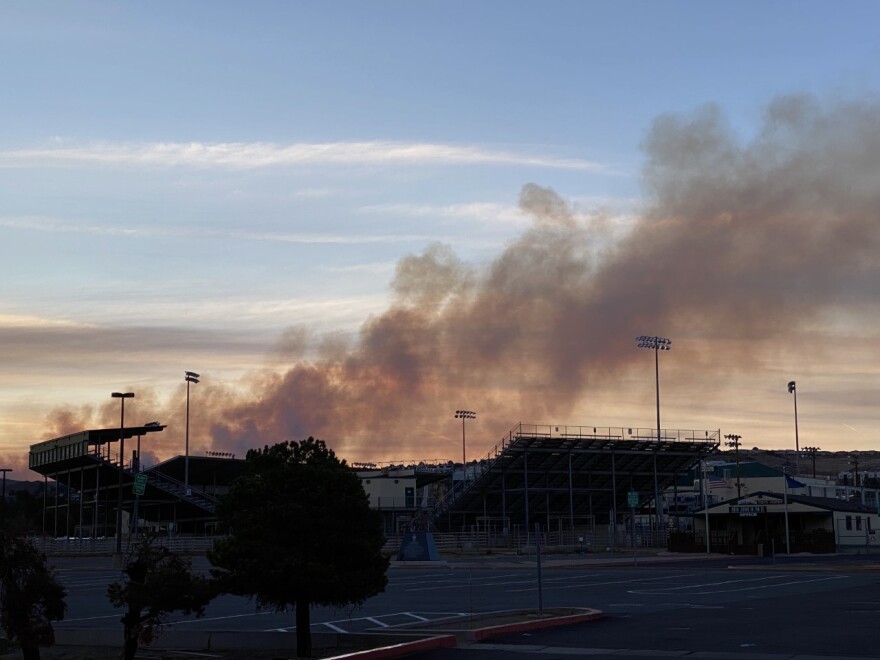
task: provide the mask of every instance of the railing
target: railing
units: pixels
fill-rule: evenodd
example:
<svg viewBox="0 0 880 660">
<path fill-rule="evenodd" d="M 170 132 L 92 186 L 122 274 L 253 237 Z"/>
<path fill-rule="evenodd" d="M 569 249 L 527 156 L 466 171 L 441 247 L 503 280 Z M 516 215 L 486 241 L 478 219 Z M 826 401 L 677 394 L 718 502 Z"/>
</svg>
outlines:
<svg viewBox="0 0 880 660">
<path fill-rule="evenodd" d="M 148 483 L 167 493 L 196 505 L 212 513 L 216 510 L 216 497 L 187 485 L 172 477 L 155 471 L 141 472 L 147 476 Z M 118 455 L 114 452 L 108 452 L 106 457 L 103 452 L 90 452 L 94 457 L 113 468 L 119 469 L 118 461 L 114 460 Z M 132 466 L 130 462 L 127 469 L 123 468 L 125 473 L 133 477 L 136 475 L 131 469 Z"/>
<path fill-rule="evenodd" d="M 611 552 L 624 554 L 636 549 L 665 550 L 669 539 L 667 530 L 636 529 L 635 539 L 630 531 L 620 524 L 612 534 L 610 526 L 603 525 L 593 528 L 542 531 L 540 535 L 541 547 L 551 552 Z M 434 533 L 433 538 L 438 551 L 445 554 L 478 553 L 489 551 L 507 552 L 526 555 L 535 553 L 535 530 L 527 530 L 524 525 L 514 525 L 505 533 L 498 529 L 456 532 Z M 388 538 L 383 549 L 388 554 L 396 555 L 406 534 Z"/>
<path fill-rule="evenodd" d="M 667 530 L 637 530 L 635 538 L 619 524 L 614 534 L 606 524 L 601 526 L 549 531 L 542 531 L 540 541 L 542 547 L 552 552 L 630 552 L 633 548 L 650 549 L 664 549 L 667 542 Z M 493 551 L 504 551 L 519 554 L 533 554 L 535 546 L 535 530 L 527 530 L 524 525 L 514 525 L 504 533 L 498 529 L 440 533 L 434 533 L 435 544 L 440 552 L 448 554 Z M 34 535 L 30 540 L 45 555 L 56 556 L 113 555 L 116 549 L 116 539 L 112 536 L 97 538 L 56 538 Z M 204 555 L 222 536 L 157 535 L 152 543 L 182 553 Z M 398 551 L 405 533 L 387 538 L 383 551 L 393 556 Z M 136 541 L 137 537 L 125 535 L 123 548 L 127 551 Z"/>
<path fill-rule="evenodd" d="M 373 501 L 372 497 L 370 503 L 371 508 L 386 511 L 398 509 L 404 510 L 419 509 L 430 509 L 434 508 L 435 504 L 434 500 L 430 498 L 424 498 L 413 496 L 408 497 L 378 496 Z"/>
<path fill-rule="evenodd" d="M 213 513 L 216 506 L 216 498 L 202 491 L 186 485 L 185 483 L 167 475 L 153 471 L 148 472 L 144 472 L 147 476 L 149 484 L 155 486 L 168 493 L 195 504 Z"/>
<path fill-rule="evenodd" d="M 658 429 L 630 427 L 609 427 L 575 426 L 544 424 L 524 424 L 520 421 L 508 434 L 509 439 L 520 437 L 573 438 L 596 439 L 610 439 L 656 441 L 658 437 Z M 720 430 L 702 430 L 660 429 L 659 436 L 661 440 L 671 441 L 719 443 L 720 439 Z"/>
<path fill-rule="evenodd" d="M 38 536 L 34 536 L 29 539 L 37 549 L 44 554 L 53 556 L 113 555 L 116 551 L 116 537 L 90 538 L 71 537 L 67 538 L 57 538 Z M 212 548 L 216 540 L 223 537 L 206 536 L 202 537 L 174 536 L 156 536 L 153 541 L 154 545 L 168 548 L 176 552 L 188 554 L 203 554 Z M 133 536 L 124 536 L 123 549 L 127 551 L 138 538 Z"/>
</svg>

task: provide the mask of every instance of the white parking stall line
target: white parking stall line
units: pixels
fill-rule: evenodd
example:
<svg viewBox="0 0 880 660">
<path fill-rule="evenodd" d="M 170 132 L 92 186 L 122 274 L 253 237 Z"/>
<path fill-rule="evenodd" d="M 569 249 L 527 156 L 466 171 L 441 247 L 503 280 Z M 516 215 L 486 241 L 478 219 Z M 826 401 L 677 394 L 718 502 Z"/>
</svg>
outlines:
<svg viewBox="0 0 880 660">
<path fill-rule="evenodd" d="M 441 586 L 413 588 L 406 589 L 407 592 L 425 591 L 449 589 L 459 589 L 469 584 L 468 580 L 460 580 L 453 583 L 444 582 Z M 479 586 L 504 587 L 512 585 L 525 584 L 536 584 L 536 578 L 532 577 L 527 579 L 523 579 L 506 581 L 494 581 L 481 583 Z M 588 574 L 581 576 L 568 576 L 548 579 L 543 581 L 546 583 L 559 582 L 563 581 L 568 583 L 574 580 L 593 577 L 598 574 Z M 511 577 L 515 575 L 523 575 L 519 573 L 508 576 L 494 576 L 495 580 L 505 577 Z M 526 589 L 523 591 L 528 591 L 532 589 Z M 509 591 L 518 591 L 516 590 L 506 590 Z"/>
<path fill-rule="evenodd" d="M 211 621 L 219 621 L 232 619 L 277 614 L 274 610 L 273 611 L 255 612 L 206 618 L 198 618 L 194 617 L 190 619 L 181 620 L 168 623 L 167 626 L 176 626 L 191 623 L 201 623 Z"/>
<path fill-rule="evenodd" d="M 713 586 L 720 586 L 730 584 L 738 584 L 750 582 L 763 582 L 769 580 L 785 579 L 786 575 L 778 574 L 780 575 L 773 575 L 757 577 L 745 578 L 715 582 L 685 585 L 674 587 L 669 587 L 647 593 L 667 593 L 678 591 L 688 590 Z M 627 593 L 636 593 L 633 590 Z M 647 592 L 637 592 L 639 593 L 645 593 Z"/>
<path fill-rule="evenodd" d="M 324 622 L 317 625 L 322 625 L 327 627 L 337 632 L 342 634 L 346 634 L 347 632 L 346 630 L 333 624 L 329 622 Z"/>
<path fill-rule="evenodd" d="M 117 613 L 115 614 L 98 616 L 75 618 L 65 618 L 63 621 L 55 624 L 53 624 L 57 626 L 61 623 L 62 625 L 67 623 L 81 621 L 86 621 L 103 619 L 114 618 L 119 618 L 119 614 Z"/>
<path fill-rule="evenodd" d="M 586 587 L 599 586 L 618 584 L 637 583 L 691 577 L 696 574 L 684 574 L 680 575 L 664 576 L 654 578 L 640 578 L 625 580 L 618 580 L 598 582 L 588 582 L 562 586 L 545 587 L 546 590 L 581 589 Z M 508 592 L 513 593 L 531 591 L 537 591 L 537 587 L 517 590 L 508 590 Z"/>
<path fill-rule="evenodd" d="M 374 617 L 363 617 L 320 622 L 313 622 L 311 626 L 326 626 L 339 633 L 349 633 L 353 627 L 357 628 L 357 623 L 365 621 L 382 628 L 392 629 L 401 626 L 409 625 L 405 623 L 391 624 L 381 620 L 403 616 L 410 617 L 419 621 L 430 621 L 434 620 L 468 616 L 467 614 L 451 612 L 424 612 L 417 614 L 410 612 L 396 612 L 379 615 Z M 272 630 L 286 632 L 295 630 L 295 626 L 287 628 L 278 628 Z"/>
<path fill-rule="evenodd" d="M 826 577 L 804 580 L 796 580 L 785 582 L 770 584 L 757 585 L 746 587 L 705 591 L 691 591 L 680 594 L 685 596 L 700 595 L 711 595 L 727 593 L 733 593 L 774 588 L 785 586 L 796 585 L 842 579 L 847 579 L 851 576 L 843 575 L 835 575 Z M 678 595 L 671 593 L 672 589 L 667 590 L 646 591 L 638 590 L 633 590 L 627 593 L 645 595 Z M 716 583 L 719 585 L 730 584 L 730 582 Z M 714 585 L 693 585 L 696 587 Z"/>
<path fill-rule="evenodd" d="M 522 573 L 515 573 L 499 575 L 470 577 L 460 572 L 448 575 L 443 579 L 400 581 L 391 582 L 388 587 L 401 586 L 408 586 L 428 584 L 447 584 L 451 581 L 459 583 L 464 583 L 482 581 L 488 581 L 496 579 L 513 577 Z"/>
</svg>

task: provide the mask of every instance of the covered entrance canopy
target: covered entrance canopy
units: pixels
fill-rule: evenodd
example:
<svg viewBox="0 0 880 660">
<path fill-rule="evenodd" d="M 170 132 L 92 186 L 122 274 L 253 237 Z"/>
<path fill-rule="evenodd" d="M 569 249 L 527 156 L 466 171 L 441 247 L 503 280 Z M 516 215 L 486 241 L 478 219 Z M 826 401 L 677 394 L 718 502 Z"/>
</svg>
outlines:
<svg viewBox="0 0 880 660">
<path fill-rule="evenodd" d="M 695 513 L 695 550 L 705 549 L 706 518 L 708 517 L 711 550 L 715 552 L 768 555 L 774 552 L 806 552 L 823 553 L 877 546 L 880 521 L 877 511 L 854 501 L 765 491 L 733 499 L 710 507 Z"/>
</svg>

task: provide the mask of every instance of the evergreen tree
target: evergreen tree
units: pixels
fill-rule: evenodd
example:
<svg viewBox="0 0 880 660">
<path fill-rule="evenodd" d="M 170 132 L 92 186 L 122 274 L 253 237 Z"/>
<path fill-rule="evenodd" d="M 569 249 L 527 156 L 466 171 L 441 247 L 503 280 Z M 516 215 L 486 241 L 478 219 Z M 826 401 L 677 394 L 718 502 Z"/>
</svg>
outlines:
<svg viewBox="0 0 880 660">
<path fill-rule="evenodd" d="M 356 474 L 321 441 L 310 437 L 300 442 L 286 442 L 247 452 L 248 472 L 234 483 L 218 504 L 218 517 L 231 531 L 230 536 L 217 542 L 208 557 L 215 567 L 212 572 L 227 592 L 253 597 L 260 607 L 273 607 L 277 611 L 295 610 L 298 657 L 311 656 L 310 609 L 312 605 L 336 606 L 360 605 L 368 598 L 384 590 L 388 560 L 381 552 L 384 541 L 379 514 L 370 509 L 368 499 Z"/>
<path fill-rule="evenodd" d="M 9 537 L 4 534 L 0 538 L 0 607 L 0 623 L 8 639 L 17 642 L 21 647 L 24 660 L 40 660 L 40 646 L 51 646 L 55 640 L 52 622 L 62 620 L 66 610 L 66 592 L 46 563 L 46 557 L 35 548 L 31 542 L 25 539 Z"/>
<path fill-rule="evenodd" d="M 169 613 L 179 611 L 186 614 L 203 615 L 205 607 L 215 594 L 212 581 L 206 577 L 193 574 L 189 560 L 164 547 L 153 545 L 154 537 L 143 537 L 134 547 L 124 570 L 127 578 L 124 582 L 115 582 L 108 585 L 107 597 L 115 607 L 126 608 L 123 617 L 123 660 L 133 660 L 140 644 L 148 645 L 158 634 Z"/>
</svg>

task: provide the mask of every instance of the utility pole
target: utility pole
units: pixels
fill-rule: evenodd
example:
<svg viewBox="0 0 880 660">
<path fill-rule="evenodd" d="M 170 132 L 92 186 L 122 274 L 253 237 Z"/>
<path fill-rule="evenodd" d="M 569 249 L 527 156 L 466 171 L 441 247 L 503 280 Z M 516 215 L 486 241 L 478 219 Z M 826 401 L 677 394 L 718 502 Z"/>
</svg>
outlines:
<svg viewBox="0 0 880 660">
<path fill-rule="evenodd" d="M 737 497 L 741 497 L 740 465 L 738 451 L 740 444 L 741 436 L 736 434 L 728 434 L 724 436 L 729 442 L 725 443 L 727 447 L 732 447 L 735 449 L 736 475 Z"/>
<path fill-rule="evenodd" d="M 2 472 L 2 512 L 0 512 L 0 515 L 2 515 L 2 525 L 5 530 L 6 516 L 6 510 L 7 506 L 6 497 L 6 473 L 13 470 L 10 468 L 0 468 L 0 472 Z"/>
<path fill-rule="evenodd" d="M 816 458 L 817 452 L 821 449 L 818 447 L 814 447 L 805 447 L 805 451 L 811 456 L 812 466 L 812 476 L 815 480 L 816 476 Z"/>
</svg>

